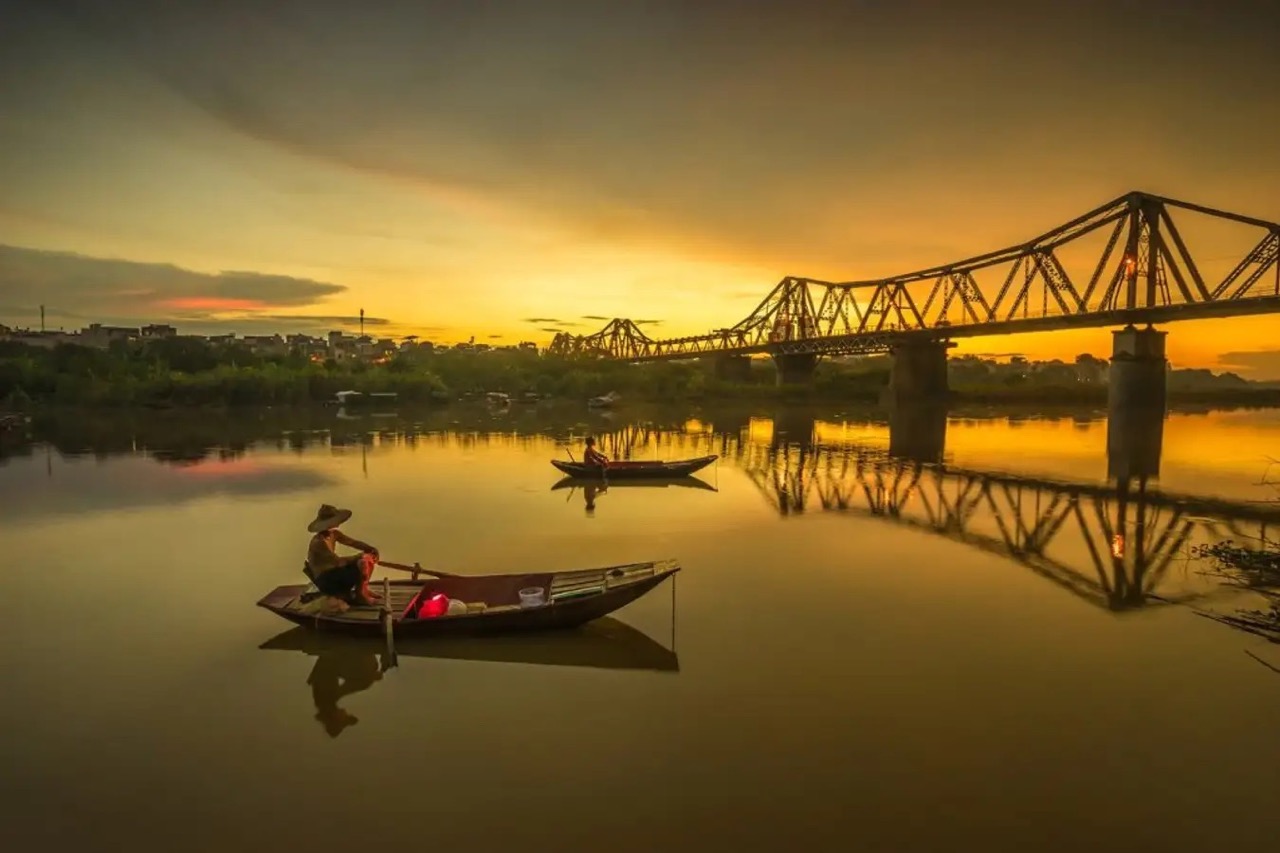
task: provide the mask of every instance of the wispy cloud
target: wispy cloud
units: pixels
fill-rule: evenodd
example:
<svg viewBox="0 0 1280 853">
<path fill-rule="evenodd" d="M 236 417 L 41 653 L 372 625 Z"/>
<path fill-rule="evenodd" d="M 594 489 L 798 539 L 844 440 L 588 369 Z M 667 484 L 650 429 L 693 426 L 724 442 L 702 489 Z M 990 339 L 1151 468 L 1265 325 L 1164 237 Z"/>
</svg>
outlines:
<svg viewBox="0 0 1280 853">
<path fill-rule="evenodd" d="M 582 315 L 582 319 L 589 320 L 598 321 L 602 321 L 606 322 L 611 319 L 611 318 L 600 315 Z"/>
<path fill-rule="evenodd" d="M 638 319 L 632 321 L 636 326 L 649 325 L 659 325 L 663 323 L 663 320 L 657 319 Z"/>
<path fill-rule="evenodd" d="M 267 314 L 263 315 L 255 315 L 255 319 L 287 323 L 313 323 L 348 326 L 360 324 L 362 318 L 355 316 L 316 315 L 293 314 Z M 363 323 L 367 326 L 384 326 L 391 325 L 392 321 L 386 318 L 364 316 Z"/>
<path fill-rule="evenodd" d="M 961 353 L 961 355 L 971 355 L 977 358 L 993 360 L 1006 359 L 1014 357 L 1025 357 L 1025 353 L 1019 352 L 976 352 L 974 353 Z"/>
<path fill-rule="evenodd" d="M 522 322 L 533 324 L 538 324 L 553 323 L 558 324 L 563 322 L 557 318 L 525 318 Z"/>
</svg>

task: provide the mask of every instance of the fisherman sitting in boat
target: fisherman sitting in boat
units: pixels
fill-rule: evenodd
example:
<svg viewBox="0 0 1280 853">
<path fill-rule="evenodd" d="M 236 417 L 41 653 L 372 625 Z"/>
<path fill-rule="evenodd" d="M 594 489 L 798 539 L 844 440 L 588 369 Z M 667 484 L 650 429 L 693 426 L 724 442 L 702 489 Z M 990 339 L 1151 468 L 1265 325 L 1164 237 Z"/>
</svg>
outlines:
<svg viewBox="0 0 1280 853">
<path fill-rule="evenodd" d="M 308 526 L 309 532 L 315 534 L 310 540 L 306 563 L 306 572 L 322 595 L 338 598 L 358 606 L 367 606 L 379 603 L 380 599 L 370 591 L 368 582 L 379 557 L 379 551 L 371 545 L 350 537 L 338 530 L 339 526 L 351 517 L 352 511 L 325 504 L 320 507 L 316 518 Z M 337 542 L 362 551 L 361 555 L 338 556 L 335 550 Z"/>
<path fill-rule="evenodd" d="M 584 449 L 583 460 L 584 464 L 602 467 L 607 467 L 610 461 L 601 453 L 594 448 L 595 442 L 594 437 L 587 437 L 585 441 L 586 448 Z"/>
</svg>

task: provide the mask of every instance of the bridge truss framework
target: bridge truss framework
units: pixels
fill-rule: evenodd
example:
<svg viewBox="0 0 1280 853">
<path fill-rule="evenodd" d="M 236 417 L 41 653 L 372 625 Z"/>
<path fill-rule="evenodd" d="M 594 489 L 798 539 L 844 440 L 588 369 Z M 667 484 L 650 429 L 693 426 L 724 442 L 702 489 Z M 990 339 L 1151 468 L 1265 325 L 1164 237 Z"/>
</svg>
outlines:
<svg viewBox="0 0 1280 853">
<path fill-rule="evenodd" d="M 782 279 L 748 316 L 730 328 L 690 337 L 652 339 L 631 320 L 616 318 L 591 335 L 556 334 L 548 352 L 560 355 L 589 355 L 629 361 L 641 361 L 759 353 L 839 355 L 884 352 L 909 342 L 1083 327 L 1095 327 L 1280 312 L 1280 224 L 1141 192 L 1131 192 L 1022 244 L 948 264 L 879 280 L 832 282 L 790 276 Z M 1193 256 L 1173 215 L 1202 214 L 1219 223 L 1253 231 L 1257 238 L 1230 271 L 1216 281 L 1208 279 Z M 1107 235 L 1099 256 L 1068 265 L 1062 257 L 1095 233 Z"/>
</svg>

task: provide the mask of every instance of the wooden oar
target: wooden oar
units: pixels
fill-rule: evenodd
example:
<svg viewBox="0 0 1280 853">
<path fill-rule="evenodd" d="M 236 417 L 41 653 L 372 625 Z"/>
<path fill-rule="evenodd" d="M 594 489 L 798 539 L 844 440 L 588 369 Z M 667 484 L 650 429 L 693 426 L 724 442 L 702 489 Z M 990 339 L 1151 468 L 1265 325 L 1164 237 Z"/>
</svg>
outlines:
<svg viewBox="0 0 1280 853">
<path fill-rule="evenodd" d="M 383 672 L 392 667 L 398 666 L 398 660 L 395 648 L 393 631 L 394 619 L 390 608 L 391 596 L 390 582 L 388 578 L 383 578 L 383 600 L 381 606 L 381 616 L 386 644 L 386 652 L 383 662 Z"/>
<path fill-rule="evenodd" d="M 387 568 L 412 573 L 415 580 L 419 574 L 425 574 L 443 578 L 457 578 L 466 576 L 455 574 L 447 573 L 436 570 L 431 570 L 423 569 L 417 562 L 413 566 L 386 561 L 379 560 L 378 565 Z"/>
</svg>

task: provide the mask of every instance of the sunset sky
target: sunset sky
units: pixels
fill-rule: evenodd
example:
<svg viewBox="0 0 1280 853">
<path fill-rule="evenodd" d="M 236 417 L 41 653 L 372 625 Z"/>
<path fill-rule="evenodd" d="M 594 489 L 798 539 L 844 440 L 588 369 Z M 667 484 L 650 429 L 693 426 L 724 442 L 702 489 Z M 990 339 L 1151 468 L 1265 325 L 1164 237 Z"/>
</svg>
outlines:
<svg viewBox="0 0 1280 853">
<path fill-rule="evenodd" d="M 1280 222 L 1280 15 L 1254 2 L 784 2 L 328 2 L 324 0 L 24 0 L 9 0 L 0 34 L 0 323 L 35 326 L 43 303 L 51 326 L 168 321 L 190 331 L 326 331 L 366 311 L 375 334 L 420 334 L 434 340 L 548 341 L 555 330 L 590 333 L 614 316 L 646 321 L 654 338 L 703 332 L 741 320 L 784 274 L 844 281 L 900 273 L 1016 243 L 1135 188 Z M 1170 356 L 1177 366 L 1230 367 L 1255 378 L 1280 378 L 1274 316 L 1168 326 Z M 1109 334 L 1103 329 L 963 342 L 964 352 L 1019 352 L 1035 358 L 1109 352 Z M 1232 265 L 1225 248 L 1192 244 L 1193 254 Z"/>
</svg>

